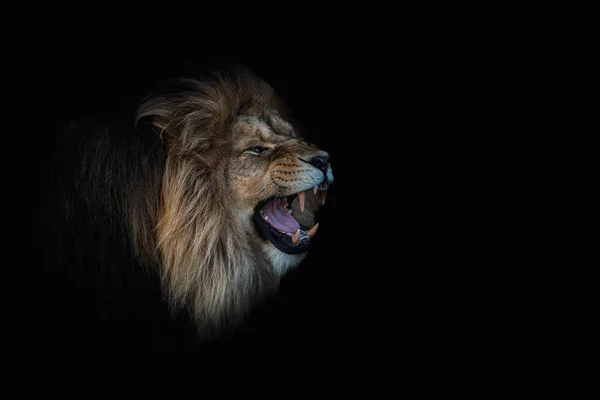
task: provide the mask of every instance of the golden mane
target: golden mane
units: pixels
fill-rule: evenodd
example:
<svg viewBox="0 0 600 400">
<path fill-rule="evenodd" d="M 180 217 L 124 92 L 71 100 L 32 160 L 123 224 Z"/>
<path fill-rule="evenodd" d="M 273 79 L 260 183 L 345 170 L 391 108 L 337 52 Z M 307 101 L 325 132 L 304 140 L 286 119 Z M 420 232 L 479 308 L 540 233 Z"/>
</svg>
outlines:
<svg viewBox="0 0 600 400">
<path fill-rule="evenodd" d="M 141 295 L 154 294 L 158 287 L 173 316 L 185 311 L 190 315 L 202 338 L 212 337 L 240 324 L 250 309 L 276 289 L 283 274 L 301 262 L 318 227 L 314 213 L 324 202 L 327 189 L 333 178 L 327 152 L 302 139 L 292 124 L 283 117 L 288 113 L 268 83 L 247 70 L 238 68 L 227 73 L 213 74 L 197 79 L 182 79 L 169 82 L 135 104 L 133 108 L 81 118 L 72 124 L 59 136 L 55 153 L 43 176 L 44 215 L 40 221 L 47 233 L 46 246 L 48 268 L 64 269 L 69 282 L 80 288 L 100 287 L 98 303 L 101 308 L 123 293 L 128 297 L 138 281 L 142 281 Z M 287 222 L 293 231 L 269 224 L 286 211 Z M 135 300 L 130 308 L 118 313 L 137 313 Z"/>
<path fill-rule="evenodd" d="M 228 76 L 216 75 L 207 80 L 180 80 L 175 82 L 177 89 L 174 94 L 163 94 L 150 97 L 139 108 L 137 121 L 149 120 L 169 147 L 162 183 L 155 242 L 151 236 L 152 230 L 134 228 L 145 225 L 134 216 L 132 220 L 138 250 L 143 258 L 156 258 L 160 260 L 162 281 L 170 304 L 174 311 L 188 305 L 194 318 L 200 326 L 218 330 L 225 322 L 241 318 L 259 295 L 277 288 L 277 280 L 272 270 L 263 260 L 256 258 L 245 233 L 237 221 L 235 208 L 225 181 L 223 157 L 231 147 L 229 142 L 236 139 L 228 132 L 228 125 L 237 114 L 251 115 L 260 113 L 265 106 L 273 104 L 274 96 L 271 87 L 247 71 L 239 71 Z"/>
</svg>

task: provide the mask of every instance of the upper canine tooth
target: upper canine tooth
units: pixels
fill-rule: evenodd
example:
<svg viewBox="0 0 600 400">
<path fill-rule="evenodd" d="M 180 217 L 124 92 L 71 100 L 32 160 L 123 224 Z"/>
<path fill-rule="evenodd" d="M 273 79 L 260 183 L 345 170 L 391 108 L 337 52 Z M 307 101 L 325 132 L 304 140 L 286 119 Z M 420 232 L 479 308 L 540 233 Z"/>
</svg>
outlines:
<svg viewBox="0 0 600 400">
<path fill-rule="evenodd" d="M 287 199 L 285 198 L 281 198 L 280 203 L 282 207 L 283 208 L 285 209 L 287 205 Z"/>
<path fill-rule="evenodd" d="M 313 193 L 316 194 L 318 189 L 318 188 L 319 187 L 315 186 L 313 188 Z"/>
<path fill-rule="evenodd" d="M 264 220 L 268 222 L 269 220 L 268 216 L 264 216 Z"/>
<path fill-rule="evenodd" d="M 310 237 L 313 237 L 317 231 L 319 224 L 320 223 L 317 223 L 311 228 L 307 231 L 306 230 L 306 234 Z"/>
<path fill-rule="evenodd" d="M 298 194 L 299 202 L 301 211 L 304 211 L 305 201 L 305 192 L 301 192 L 299 193 Z"/>
<path fill-rule="evenodd" d="M 321 205 L 324 205 L 326 202 L 327 190 L 322 190 L 321 193 Z"/>
<path fill-rule="evenodd" d="M 295 245 L 300 239 L 300 229 L 298 228 L 294 235 L 292 237 L 292 241 Z"/>
</svg>

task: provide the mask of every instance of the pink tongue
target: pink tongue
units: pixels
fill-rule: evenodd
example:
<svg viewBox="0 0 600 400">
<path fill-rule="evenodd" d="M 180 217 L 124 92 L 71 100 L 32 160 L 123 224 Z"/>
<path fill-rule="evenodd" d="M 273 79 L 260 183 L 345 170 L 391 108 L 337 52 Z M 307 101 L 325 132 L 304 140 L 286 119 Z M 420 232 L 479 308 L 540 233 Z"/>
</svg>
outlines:
<svg viewBox="0 0 600 400">
<path fill-rule="evenodd" d="M 300 226 L 296 219 L 284 209 L 282 207 L 279 199 L 274 199 L 266 204 L 262 209 L 263 215 L 269 218 L 269 223 L 275 228 L 279 230 L 284 232 L 295 233 Z"/>
</svg>

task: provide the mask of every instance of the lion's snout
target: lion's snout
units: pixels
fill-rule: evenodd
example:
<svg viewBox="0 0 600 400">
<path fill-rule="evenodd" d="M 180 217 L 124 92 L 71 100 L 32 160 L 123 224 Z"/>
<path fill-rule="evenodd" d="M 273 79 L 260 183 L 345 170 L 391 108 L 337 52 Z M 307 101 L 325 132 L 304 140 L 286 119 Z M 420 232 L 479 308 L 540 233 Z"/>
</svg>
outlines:
<svg viewBox="0 0 600 400">
<path fill-rule="evenodd" d="M 320 183 L 320 185 L 326 185 L 333 182 L 333 176 L 329 153 L 325 151 L 319 151 L 316 155 L 304 158 L 299 156 L 300 160 L 316 168 L 323 173 L 323 179 Z"/>
<path fill-rule="evenodd" d="M 328 167 L 329 165 L 329 157 L 328 153 L 324 153 L 326 154 L 324 155 L 315 156 L 307 162 L 322 171 L 325 176 L 326 176 Z"/>
</svg>

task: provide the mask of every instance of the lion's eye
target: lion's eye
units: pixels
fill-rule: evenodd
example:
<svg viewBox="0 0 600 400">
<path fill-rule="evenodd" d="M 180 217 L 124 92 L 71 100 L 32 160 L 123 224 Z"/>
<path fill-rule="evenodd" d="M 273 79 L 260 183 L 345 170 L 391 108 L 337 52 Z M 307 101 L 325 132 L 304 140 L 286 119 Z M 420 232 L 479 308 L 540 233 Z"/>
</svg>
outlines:
<svg viewBox="0 0 600 400">
<path fill-rule="evenodd" d="M 261 146 L 255 146 L 248 150 L 252 153 L 259 154 L 260 154 L 267 150 L 268 150 L 268 148 Z"/>
</svg>

